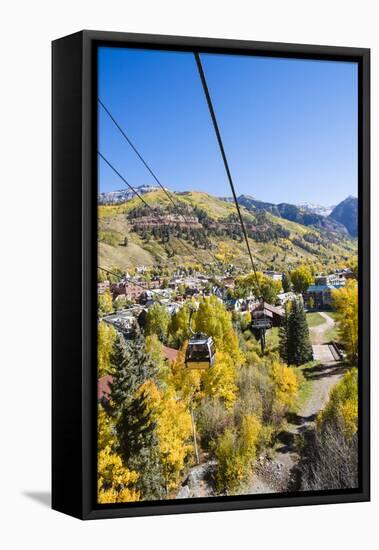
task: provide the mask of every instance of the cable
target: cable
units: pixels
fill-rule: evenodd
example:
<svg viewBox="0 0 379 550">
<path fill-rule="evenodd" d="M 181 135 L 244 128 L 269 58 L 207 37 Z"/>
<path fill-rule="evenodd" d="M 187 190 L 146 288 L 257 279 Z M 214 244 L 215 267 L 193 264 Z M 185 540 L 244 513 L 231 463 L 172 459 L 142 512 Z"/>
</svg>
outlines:
<svg viewBox="0 0 379 550">
<path fill-rule="evenodd" d="M 221 154 L 231 189 L 243 232 L 249 255 L 258 290 L 260 293 L 260 286 L 255 265 L 250 247 L 246 230 L 243 220 L 234 186 L 226 155 L 214 110 L 211 98 L 205 76 L 200 57 L 198 52 L 194 52 L 196 62 L 204 92 L 207 102 L 210 114 L 216 135 Z"/>
<path fill-rule="evenodd" d="M 106 163 L 120 178 L 137 197 L 151 210 L 153 214 L 157 214 L 156 213 L 152 206 L 144 200 L 144 199 L 136 190 L 122 175 L 102 153 L 98 151 L 98 154 Z M 183 239 L 181 239 L 183 244 L 189 253 L 194 259 L 196 263 L 199 263 L 199 259 L 196 257 L 192 251 L 187 245 Z M 158 216 L 158 220 L 164 225 L 164 221 Z"/>
<path fill-rule="evenodd" d="M 182 218 L 187 225 L 190 225 L 188 221 L 178 206 L 179 202 L 174 200 L 173 196 L 171 194 L 163 185 L 157 176 L 138 150 L 133 143 L 124 130 L 117 121 L 110 111 L 98 97 L 98 101 L 101 106 L 132 149 L 149 172 L 174 207 L 177 212 Z M 215 256 L 210 249 L 205 249 L 212 257 L 215 262 L 219 262 Z"/>
<path fill-rule="evenodd" d="M 117 170 L 104 156 L 101 152 L 98 151 L 98 154 L 103 160 L 120 178 L 129 188 L 149 209 L 153 210 L 152 208 L 143 198 L 128 182 Z"/>
</svg>

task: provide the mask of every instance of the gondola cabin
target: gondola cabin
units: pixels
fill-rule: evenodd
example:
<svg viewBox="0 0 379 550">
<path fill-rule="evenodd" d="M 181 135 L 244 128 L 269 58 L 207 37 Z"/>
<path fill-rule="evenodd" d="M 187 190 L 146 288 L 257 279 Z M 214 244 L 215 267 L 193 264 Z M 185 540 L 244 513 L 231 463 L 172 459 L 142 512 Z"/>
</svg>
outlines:
<svg viewBox="0 0 379 550">
<path fill-rule="evenodd" d="M 267 311 L 258 310 L 252 312 L 252 321 L 251 325 L 252 329 L 268 329 L 272 328 L 273 324 L 273 316 L 271 312 L 266 310 Z"/>
<path fill-rule="evenodd" d="M 205 370 L 212 366 L 215 360 L 216 350 L 213 338 L 201 333 L 197 333 L 192 336 L 189 341 L 186 352 L 185 363 L 186 368 L 190 369 Z"/>
</svg>

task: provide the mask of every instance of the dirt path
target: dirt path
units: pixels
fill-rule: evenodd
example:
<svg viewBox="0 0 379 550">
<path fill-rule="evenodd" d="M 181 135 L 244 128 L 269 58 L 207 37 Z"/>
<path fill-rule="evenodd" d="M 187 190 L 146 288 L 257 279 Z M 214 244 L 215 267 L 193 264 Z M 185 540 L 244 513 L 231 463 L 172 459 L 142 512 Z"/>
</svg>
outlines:
<svg viewBox="0 0 379 550">
<path fill-rule="evenodd" d="M 280 492 L 286 490 L 291 470 L 298 460 L 299 456 L 296 451 L 296 441 L 298 437 L 313 425 L 317 415 L 325 406 L 329 398 L 330 391 L 342 377 L 345 369 L 339 361 L 328 360 L 303 371 L 305 377 L 312 382 L 312 392 L 310 397 L 302 407 L 298 414 L 289 414 L 287 418 L 288 422 L 285 430 L 278 435 L 275 456 L 273 460 L 263 461 L 258 465 L 256 477 L 246 492 L 253 494 L 258 494 L 262 492 Z M 324 332 L 334 326 L 334 320 L 324 312 L 319 313 L 325 319 L 325 323 L 311 328 L 314 353 L 321 357 L 333 358 L 331 354 L 326 353 L 328 346 L 321 344 Z M 325 347 L 325 353 L 321 350 Z"/>
<path fill-rule="evenodd" d="M 310 328 L 312 344 L 316 345 L 323 343 L 323 336 L 326 331 L 334 326 L 335 322 L 327 313 L 323 312 L 319 312 L 319 315 L 324 318 L 325 322 L 319 325 Z"/>
</svg>

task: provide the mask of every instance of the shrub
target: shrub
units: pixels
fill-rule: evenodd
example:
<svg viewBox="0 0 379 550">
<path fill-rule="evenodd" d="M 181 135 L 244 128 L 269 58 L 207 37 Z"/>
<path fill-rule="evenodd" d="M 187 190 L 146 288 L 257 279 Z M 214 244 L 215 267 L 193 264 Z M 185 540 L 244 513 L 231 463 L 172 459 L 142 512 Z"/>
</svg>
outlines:
<svg viewBox="0 0 379 550">
<path fill-rule="evenodd" d="M 347 439 L 351 439 L 357 431 L 358 427 L 358 371 L 354 368 L 346 373 L 343 378 L 332 390 L 328 404 L 325 408 L 319 415 L 317 420 L 318 426 L 321 429 L 328 425 L 333 425 L 340 429 Z"/>
<path fill-rule="evenodd" d="M 197 427 L 201 440 L 202 447 L 206 450 L 211 450 L 215 445 L 219 437 L 224 433 L 226 429 L 233 426 L 233 413 L 227 409 L 220 399 L 205 398 L 201 403 L 197 413 Z"/>
<path fill-rule="evenodd" d="M 222 492 L 231 493 L 238 489 L 242 482 L 246 481 L 252 473 L 254 461 L 256 457 L 256 452 L 259 440 L 259 436 L 261 429 L 261 424 L 255 416 L 251 415 L 243 416 L 238 430 L 227 428 L 222 436 L 218 440 L 215 454 L 217 462 L 217 466 L 215 474 L 215 480 L 216 488 Z"/>
</svg>

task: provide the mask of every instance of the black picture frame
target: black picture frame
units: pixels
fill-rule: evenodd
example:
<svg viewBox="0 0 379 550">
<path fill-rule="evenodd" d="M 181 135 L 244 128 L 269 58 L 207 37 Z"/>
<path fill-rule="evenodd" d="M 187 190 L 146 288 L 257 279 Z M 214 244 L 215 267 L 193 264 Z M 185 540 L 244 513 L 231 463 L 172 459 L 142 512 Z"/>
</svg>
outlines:
<svg viewBox="0 0 379 550">
<path fill-rule="evenodd" d="M 370 114 L 370 49 L 308 45 L 93 31 L 87 30 L 57 40 L 52 43 L 52 116 L 53 243 L 52 340 L 52 508 L 81 519 L 90 519 L 259 508 L 368 501 L 370 497 Z M 358 217 L 359 225 L 359 414 L 360 484 L 358 489 L 340 491 L 227 497 L 103 505 L 96 504 L 96 300 L 97 148 L 96 47 L 106 45 L 151 49 L 227 53 L 327 60 L 354 61 L 358 63 L 359 89 L 358 159 L 359 207 Z"/>
</svg>

